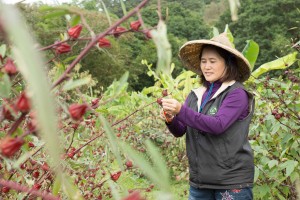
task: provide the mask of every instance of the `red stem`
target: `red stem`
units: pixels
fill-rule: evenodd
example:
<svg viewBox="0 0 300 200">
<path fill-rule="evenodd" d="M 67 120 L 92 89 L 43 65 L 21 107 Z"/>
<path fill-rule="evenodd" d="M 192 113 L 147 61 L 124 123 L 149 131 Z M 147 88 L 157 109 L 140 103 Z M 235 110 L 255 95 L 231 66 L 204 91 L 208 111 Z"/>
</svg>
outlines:
<svg viewBox="0 0 300 200">
<path fill-rule="evenodd" d="M 55 46 L 59 45 L 68 41 L 69 41 L 69 38 L 67 39 L 53 44 L 39 49 L 39 51 L 42 51 L 50 49 Z"/>
<path fill-rule="evenodd" d="M 22 113 L 22 114 L 18 119 L 18 120 L 14 122 L 13 126 L 11 128 L 8 132 L 7 134 L 10 135 L 15 131 L 23 120 L 24 120 L 27 113 Z"/>
<path fill-rule="evenodd" d="M 139 11 L 140 9 L 141 8 L 146 5 L 146 3 L 150 0 L 143 0 L 141 3 L 125 16 L 123 17 L 105 31 L 96 36 L 87 46 L 79 55 L 68 67 L 64 73 L 58 79 L 53 85 L 52 88 L 54 88 L 60 84 L 65 80 L 66 80 L 67 76 L 70 72 L 75 66 L 88 52 L 98 41 L 99 39 L 104 37 L 106 35 L 112 31 L 123 22 Z"/>
<path fill-rule="evenodd" d="M 42 197 L 45 200 L 59 200 L 59 197 L 56 197 L 46 192 L 43 192 L 39 190 L 34 190 L 25 186 L 23 186 L 15 182 L 11 181 L 6 181 L 2 179 L 0 179 L 0 185 L 5 186 L 11 189 L 22 192 L 26 192 L 33 195 Z"/>
</svg>

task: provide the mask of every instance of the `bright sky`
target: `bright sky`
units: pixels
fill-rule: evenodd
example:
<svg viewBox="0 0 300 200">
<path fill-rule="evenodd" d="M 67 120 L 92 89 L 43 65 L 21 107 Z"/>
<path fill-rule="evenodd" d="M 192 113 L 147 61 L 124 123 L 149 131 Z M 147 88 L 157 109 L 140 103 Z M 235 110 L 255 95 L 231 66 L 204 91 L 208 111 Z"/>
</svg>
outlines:
<svg viewBox="0 0 300 200">
<path fill-rule="evenodd" d="M 29 3 L 40 2 L 48 4 L 60 4 L 62 3 L 71 2 L 71 0 L 25 0 L 24 3 Z M 7 3 L 12 4 L 17 3 L 23 0 L 2 0 L 3 3 Z"/>
</svg>

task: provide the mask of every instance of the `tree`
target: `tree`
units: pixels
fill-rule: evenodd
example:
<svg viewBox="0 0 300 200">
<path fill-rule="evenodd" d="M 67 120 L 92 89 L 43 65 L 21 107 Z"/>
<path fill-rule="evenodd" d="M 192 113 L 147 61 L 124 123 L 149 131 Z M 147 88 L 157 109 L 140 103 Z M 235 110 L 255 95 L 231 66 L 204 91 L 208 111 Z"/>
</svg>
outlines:
<svg viewBox="0 0 300 200">
<path fill-rule="evenodd" d="M 239 20 L 233 23 L 231 20 L 229 11 L 222 16 L 216 26 L 221 30 L 223 30 L 225 24 L 229 24 L 230 29 L 237 39 L 235 41 L 237 49 L 241 50 L 245 45 L 245 41 L 248 39 L 252 39 L 260 45 L 260 52 L 256 67 L 266 62 L 286 54 L 292 51 L 289 44 L 291 40 L 298 41 L 300 38 L 299 29 L 299 25 L 296 20 L 299 16 L 300 1 L 290 0 L 271 0 L 267 1 L 251 0 L 242 1 L 242 6 L 239 12 Z"/>
</svg>

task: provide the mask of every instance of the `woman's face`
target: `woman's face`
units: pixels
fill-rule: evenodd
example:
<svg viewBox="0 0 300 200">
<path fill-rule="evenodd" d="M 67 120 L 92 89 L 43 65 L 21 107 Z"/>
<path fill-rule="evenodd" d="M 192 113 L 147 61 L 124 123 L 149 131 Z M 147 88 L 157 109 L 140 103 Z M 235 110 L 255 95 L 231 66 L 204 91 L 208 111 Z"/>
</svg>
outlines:
<svg viewBox="0 0 300 200">
<path fill-rule="evenodd" d="M 225 60 L 219 55 L 217 51 L 211 48 L 205 48 L 204 50 L 203 48 L 200 64 L 201 70 L 207 82 L 214 82 L 218 80 L 223 76 L 225 75 Z"/>
</svg>

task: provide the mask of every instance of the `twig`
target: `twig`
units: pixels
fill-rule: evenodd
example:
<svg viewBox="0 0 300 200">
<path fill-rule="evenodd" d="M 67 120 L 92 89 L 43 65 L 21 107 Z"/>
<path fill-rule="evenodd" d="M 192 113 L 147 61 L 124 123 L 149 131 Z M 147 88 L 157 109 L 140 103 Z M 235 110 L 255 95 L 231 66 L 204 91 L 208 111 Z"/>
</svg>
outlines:
<svg viewBox="0 0 300 200">
<path fill-rule="evenodd" d="M 7 135 L 11 135 L 18 127 L 23 120 L 24 120 L 27 113 L 22 113 L 21 116 L 16 120 L 18 121 L 15 121 L 11 128 L 8 132 Z"/>
<path fill-rule="evenodd" d="M 143 0 L 142 2 L 129 13 L 125 16 L 123 17 L 105 31 L 102 33 L 101 33 L 94 38 L 92 40 L 87 46 L 77 57 L 68 67 L 64 73 L 59 77 L 57 81 L 53 84 L 52 88 L 54 88 L 66 80 L 67 76 L 75 66 L 88 52 L 98 41 L 99 39 L 104 37 L 106 35 L 112 31 L 119 25 L 126 20 L 139 11 L 139 9 L 146 5 L 146 3 L 150 0 Z"/>
<path fill-rule="evenodd" d="M 8 181 L 1 179 L 0 180 L 0 185 L 5 186 L 11 189 L 22 192 L 26 192 L 33 195 L 41 197 L 46 200 L 59 200 L 59 197 L 56 197 L 49 193 L 40 191 L 41 190 L 34 190 L 25 186 L 23 186 L 20 184 L 12 181 Z"/>
<path fill-rule="evenodd" d="M 39 49 L 39 51 L 44 51 L 50 49 L 55 46 L 57 46 L 70 40 L 69 38 L 67 39 L 53 44 Z"/>
</svg>

